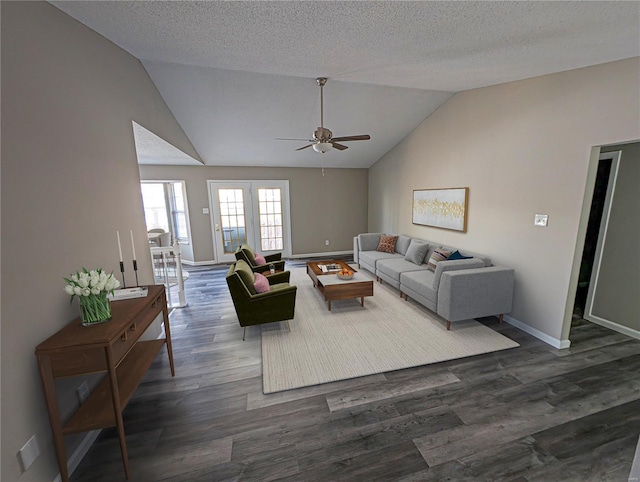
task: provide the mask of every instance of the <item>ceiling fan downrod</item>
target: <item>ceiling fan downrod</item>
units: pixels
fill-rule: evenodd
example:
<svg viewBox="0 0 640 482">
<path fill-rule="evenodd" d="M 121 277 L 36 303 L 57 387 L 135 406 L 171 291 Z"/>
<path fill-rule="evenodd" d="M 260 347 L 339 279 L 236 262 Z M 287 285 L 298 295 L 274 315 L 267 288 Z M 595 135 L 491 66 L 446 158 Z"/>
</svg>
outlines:
<svg viewBox="0 0 640 482">
<path fill-rule="evenodd" d="M 320 95 L 321 125 L 321 129 L 324 129 L 323 116 L 323 88 L 327 81 L 327 78 L 323 77 L 320 77 L 316 79 L 318 84 L 320 88 Z"/>
</svg>

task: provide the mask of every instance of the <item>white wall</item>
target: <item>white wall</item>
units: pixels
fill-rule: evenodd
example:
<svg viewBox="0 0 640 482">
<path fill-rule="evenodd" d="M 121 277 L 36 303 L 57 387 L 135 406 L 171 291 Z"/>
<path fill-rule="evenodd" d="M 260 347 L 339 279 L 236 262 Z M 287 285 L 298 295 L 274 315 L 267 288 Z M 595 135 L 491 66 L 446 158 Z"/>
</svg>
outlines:
<svg viewBox="0 0 640 482">
<path fill-rule="evenodd" d="M 141 200 L 138 169 L 131 120 L 137 120 L 194 158 L 198 156 L 165 104 L 139 61 L 102 37 L 45 2 L 1 2 L 2 66 L 2 222 L 1 226 L 2 262 L 1 350 L 2 384 L 1 480 L 6 481 L 52 481 L 58 472 L 34 347 L 78 315 L 77 300 L 70 306 L 62 278 L 83 267 L 119 271 L 115 231 L 120 230 L 129 283 L 133 281 L 129 229 L 135 232 L 141 283 L 153 283 L 150 254 L 142 248 L 147 242 Z M 17 457 L 18 449 L 35 433 L 38 437 L 42 454 L 30 469 L 21 475 Z M 76 383 L 60 383 L 63 415 L 74 409 Z"/>
<path fill-rule="evenodd" d="M 566 340 L 566 307 L 592 146 L 640 139 L 640 61 L 636 58 L 603 65 L 457 93 L 369 170 L 369 230 L 403 233 L 490 255 L 494 263 L 515 268 L 516 278 L 512 318 L 525 324 L 532 332 L 557 345 Z M 467 234 L 415 225 L 411 222 L 412 189 L 459 187 L 470 187 Z M 549 215 L 549 227 L 534 227 L 533 222 L 536 213 Z"/>
</svg>

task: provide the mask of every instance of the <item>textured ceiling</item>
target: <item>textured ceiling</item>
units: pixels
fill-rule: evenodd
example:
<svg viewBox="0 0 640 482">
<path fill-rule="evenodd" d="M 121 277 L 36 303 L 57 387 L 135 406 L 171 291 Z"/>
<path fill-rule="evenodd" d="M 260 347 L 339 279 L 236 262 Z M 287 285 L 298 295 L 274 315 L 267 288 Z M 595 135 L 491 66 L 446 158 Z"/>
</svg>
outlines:
<svg viewBox="0 0 640 482">
<path fill-rule="evenodd" d="M 640 55 L 640 2 L 537 2 L 404 2 L 392 1 L 370 2 L 279 1 L 237 2 L 76 1 L 51 3 L 141 59 L 164 98 L 206 164 L 245 165 L 317 165 L 320 155 L 310 149 L 294 153 L 296 145 L 273 141 L 274 137 L 308 137 L 319 124 L 319 100 L 314 77 L 325 76 L 331 78 L 325 90 L 325 125 L 337 136 L 369 133 L 371 141 L 351 142 L 349 150 L 322 155 L 325 166 L 367 168 L 427 117 L 454 92 L 598 64 Z"/>
</svg>

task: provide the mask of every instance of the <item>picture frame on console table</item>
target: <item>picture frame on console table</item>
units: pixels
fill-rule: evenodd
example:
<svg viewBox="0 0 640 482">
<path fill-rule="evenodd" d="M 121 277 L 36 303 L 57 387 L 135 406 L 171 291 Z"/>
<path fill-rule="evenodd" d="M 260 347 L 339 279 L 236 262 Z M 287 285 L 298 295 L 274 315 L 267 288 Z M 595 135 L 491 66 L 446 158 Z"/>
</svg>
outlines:
<svg viewBox="0 0 640 482">
<path fill-rule="evenodd" d="M 434 227 L 462 232 L 466 232 L 467 228 L 467 216 L 469 187 L 463 187 L 461 188 L 421 189 L 413 191 L 412 214 L 412 223 L 414 224 Z"/>
</svg>

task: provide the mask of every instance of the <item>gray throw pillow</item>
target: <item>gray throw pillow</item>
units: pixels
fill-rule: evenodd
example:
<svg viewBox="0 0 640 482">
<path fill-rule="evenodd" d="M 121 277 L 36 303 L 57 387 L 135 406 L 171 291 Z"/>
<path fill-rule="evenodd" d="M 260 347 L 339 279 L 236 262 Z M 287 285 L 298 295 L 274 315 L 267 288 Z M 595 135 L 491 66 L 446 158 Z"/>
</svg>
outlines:
<svg viewBox="0 0 640 482">
<path fill-rule="evenodd" d="M 404 259 L 418 265 L 422 264 L 424 260 L 426 254 L 429 248 L 429 244 L 418 240 L 412 239 L 408 248 Z"/>
</svg>

